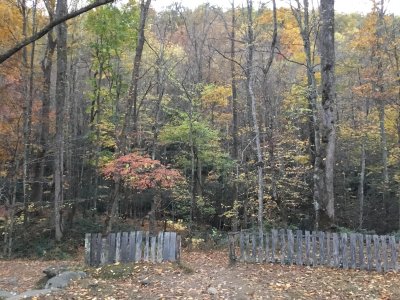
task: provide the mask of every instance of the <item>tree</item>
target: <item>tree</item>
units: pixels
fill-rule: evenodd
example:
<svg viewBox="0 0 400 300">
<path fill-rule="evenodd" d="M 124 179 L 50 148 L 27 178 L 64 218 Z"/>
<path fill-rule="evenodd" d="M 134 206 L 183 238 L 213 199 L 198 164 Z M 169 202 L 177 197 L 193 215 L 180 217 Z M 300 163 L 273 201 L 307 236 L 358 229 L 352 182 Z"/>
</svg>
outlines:
<svg viewBox="0 0 400 300">
<path fill-rule="evenodd" d="M 322 106 L 323 110 L 322 117 L 321 154 L 325 179 L 323 202 L 324 207 L 319 209 L 325 213 L 323 214 L 319 213 L 320 220 L 317 220 L 318 224 L 321 222 L 328 225 L 333 225 L 335 216 L 334 201 L 334 176 L 335 154 L 336 133 L 335 126 L 336 111 L 335 104 L 336 93 L 335 88 L 335 43 L 334 36 L 335 32 L 334 21 L 334 0 L 322 0 L 320 8 L 322 26 L 321 24 L 320 41 L 321 64 Z M 321 220 L 326 214 L 327 220 Z"/>
<path fill-rule="evenodd" d="M 66 23 L 62 23 L 56 28 L 57 44 L 57 67 L 56 90 L 56 122 L 55 145 L 54 176 L 55 189 L 54 191 L 55 237 L 58 242 L 63 238 L 62 226 L 62 212 L 63 196 L 64 156 L 64 109 L 66 97 L 67 77 L 67 27 Z M 58 19 L 67 14 L 68 9 L 67 0 L 57 0 L 56 15 Z"/>
<path fill-rule="evenodd" d="M 110 162 L 103 167 L 102 172 L 105 178 L 113 180 L 115 182 L 121 182 L 126 187 L 132 190 L 137 190 L 141 191 L 149 189 L 156 189 L 158 192 L 162 189 L 171 189 L 180 182 L 182 182 L 183 178 L 178 170 L 171 169 L 167 166 L 161 164 L 159 160 L 154 160 L 147 156 L 143 156 L 136 153 L 132 153 L 120 157 Z M 159 206 L 160 194 L 158 194 L 153 201 L 150 216 L 150 231 L 154 233 L 155 229 L 156 214 Z M 111 219 L 108 219 L 107 232 L 110 232 L 113 224 L 115 214 L 111 214 Z"/>
</svg>

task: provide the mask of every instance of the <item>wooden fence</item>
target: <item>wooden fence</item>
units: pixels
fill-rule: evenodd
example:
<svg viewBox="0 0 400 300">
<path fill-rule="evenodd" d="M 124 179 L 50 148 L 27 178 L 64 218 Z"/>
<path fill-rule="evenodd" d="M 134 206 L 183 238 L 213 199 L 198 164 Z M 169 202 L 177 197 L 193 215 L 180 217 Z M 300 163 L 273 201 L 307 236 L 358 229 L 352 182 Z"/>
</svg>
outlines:
<svg viewBox="0 0 400 300">
<path fill-rule="evenodd" d="M 375 270 L 379 272 L 398 271 L 398 255 L 400 243 L 396 242 L 395 236 L 377 235 L 366 235 L 354 233 L 338 233 L 307 231 L 303 233 L 300 229 L 296 231 L 280 229 L 282 230 L 272 230 L 262 235 L 250 231 L 234 232 L 229 234 L 229 257 L 232 262 L 236 261 L 247 262 L 268 262 L 285 264 L 290 265 L 294 264 L 299 265 L 314 266 L 321 265 L 347 269 Z"/>
<path fill-rule="evenodd" d="M 135 232 L 125 232 L 111 233 L 104 237 L 99 233 L 87 233 L 85 236 L 85 261 L 87 265 L 94 266 L 102 265 L 110 263 L 123 262 L 129 262 L 148 261 L 152 262 L 173 261 L 179 261 L 181 248 L 181 237 L 175 232 L 161 232 L 156 235 L 151 235 L 149 232 L 137 231 Z"/>
</svg>

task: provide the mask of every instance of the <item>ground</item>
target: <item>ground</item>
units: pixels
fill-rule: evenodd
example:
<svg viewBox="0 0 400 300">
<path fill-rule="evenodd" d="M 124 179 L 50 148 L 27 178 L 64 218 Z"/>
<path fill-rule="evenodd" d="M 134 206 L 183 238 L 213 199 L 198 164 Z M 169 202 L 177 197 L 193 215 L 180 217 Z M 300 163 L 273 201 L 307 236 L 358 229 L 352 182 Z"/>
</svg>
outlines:
<svg viewBox="0 0 400 300">
<path fill-rule="evenodd" d="M 363 271 L 331 269 L 324 267 L 315 268 L 266 264 L 248 264 L 240 263 L 230 266 L 225 252 L 214 251 L 212 252 L 183 252 L 181 264 L 166 263 L 155 265 L 145 263 L 125 265 L 112 265 L 105 268 L 88 269 L 88 278 L 75 282 L 65 290 L 39 299 L 400 299 L 400 274 L 390 273 L 384 274 Z M 82 262 L 68 262 L 30 261 L 15 260 L 11 261 L 0 261 L 0 289 L 21 291 L 37 287 L 37 282 L 43 275 L 42 270 L 51 265 L 65 264 L 79 266 Z M 209 294 L 216 291 L 215 295 Z"/>
</svg>

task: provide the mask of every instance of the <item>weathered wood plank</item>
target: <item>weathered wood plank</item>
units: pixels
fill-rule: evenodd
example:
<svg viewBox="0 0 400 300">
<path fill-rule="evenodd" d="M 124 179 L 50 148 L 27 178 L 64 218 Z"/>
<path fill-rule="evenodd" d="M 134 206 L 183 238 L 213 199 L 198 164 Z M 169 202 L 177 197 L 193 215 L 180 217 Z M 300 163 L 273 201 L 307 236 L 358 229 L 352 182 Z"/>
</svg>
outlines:
<svg viewBox="0 0 400 300">
<path fill-rule="evenodd" d="M 367 235 L 365 236 L 366 240 L 366 244 L 367 262 L 367 268 L 369 271 L 372 270 L 374 262 L 373 259 L 372 252 L 371 239 L 372 239 L 371 235 Z"/>
<path fill-rule="evenodd" d="M 359 263 L 358 265 L 361 270 L 365 269 L 365 265 L 364 248 L 364 235 L 362 234 L 357 234 L 357 238 L 359 247 Z"/>
<path fill-rule="evenodd" d="M 267 262 L 270 262 L 270 242 L 269 235 L 268 231 L 265 235 L 265 260 L 263 261 Z"/>
<path fill-rule="evenodd" d="M 109 236 L 109 253 L 108 262 L 111 263 L 115 263 L 116 244 L 116 234 L 114 233 L 110 233 Z"/>
<path fill-rule="evenodd" d="M 236 260 L 235 253 L 235 234 L 231 233 L 229 233 L 228 236 L 229 255 L 229 259 L 230 263 L 234 262 Z"/>
<path fill-rule="evenodd" d="M 121 233 L 119 232 L 117 233 L 116 234 L 116 249 L 115 260 L 116 262 L 120 262 L 121 260 Z"/>
<path fill-rule="evenodd" d="M 320 246 L 319 261 L 320 265 L 325 265 L 326 258 L 325 247 L 325 233 L 321 231 L 318 233 L 319 245 Z"/>
<path fill-rule="evenodd" d="M 288 261 L 289 265 L 292 265 L 293 263 L 294 245 L 294 238 L 292 230 L 288 229 L 290 230 L 287 230 L 288 249 Z"/>
<path fill-rule="evenodd" d="M 129 233 L 129 260 L 130 262 L 134 262 L 135 261 L 136 245 L 136 232 L 133 231 Z"/>
<path fill-rule="evenodd" d="M 350 268 L 355 269 L 356 267 L 356 244 L 357 236 L 355 233 L 351 233 L 350 236 Z"/>
<path fill-rule="evenodd" d="M 113 263 L 113 260 L 111 256 L 113 254 L 111 254 L 113 250 L 111 247 L 111 241 L 112 239 L 111 234 L 112 233 L 108 234 L 106 239 L 107 241 L 106 240 L 107 248 L 107 252 L 105 257 L 106 259 L 106 263 Z"/>
<path fill-rule="evenodd" d="M 179 262 L 180 262 L 181 245 L 181 236 L 179 235 L 177 235 L 176 244 L 176 261 Z"/>
<path fill-rule="evenodd" d="M 90 266 L 91 264 L 91 235 L 90 233 L 86 233 L 85 236 L 85 264 Z"/>
<path fill-rule="evenodd" d="M 91 251 L 90 258 L 91 266 L 95 266 L 96 264 L 97 245 L 97 233 L 92 233 L 91 236 L 91 243 L 90 241 L 91 247 Z"/>
<path fill-rule="evenodd" d="M 101 254 L 100 257 L 100 265 L 104 265 L 107 264 L 108 251 L 107 238 L 102 238 L 101 242 L 102 248 Z"/>
<path fill-rule="evenodd" d="M 303 234 L 302 230 L 297 230 L 296 234 L 297 246 L 296 264 L 300 266 L 303 265 Z"/>
<path fill-rule="evenodd" d="M 384 235 L 383 235 L 380 237 L 381 241 L 381 253 L 382 257 L 383 271 L 386 272 L 388 271 L 388 261 L 387 244 L 387 237 Z"/>
<path fill-rule="evenodd" d="M 380 249 L 379 240 L 380 240 L 378 235 L 373 235 L 374 246 L 374 250 L 375 264 L 376 270 L 377 272 L 381 272 L 382 268 L 381 263 Z"/>
<path fill-rule="evenodd" d="M 286 246 L 285 231 L 286 230 L 282 229 L 279 231 L 280 239 L 281 263 L 282 265 L 286 263 Z"/>
<path fill-rule="evenodd" d="M 248 231 L 246 234 L 245 232 L 245 261 L 251 261 L 251 235 Z"/>
<path fill-rule="evenodd" d="M 312 266 L 316 266 L 317 264 L 317 247 L 316 238 L 317 234 L 316 231 L 313 231 L 312 234 Z"/>
<path fill-rule="evenodd" d="M 156 261 L 156 247 L 157 237 L 155 236 L 151 236 L 151 243 L 150 260 L 153 263 L 157 262 Z"/>
<path fill-rule="evenodd" d="M 257 255 L 256 248 L 257 250 L 256 239 L 256 235 L 254 231 L 251 235 L 251 241 L 252 251 L 252 255 L 251 253 L 252 259 L 250 259 L 254 262 L 257 261 Z"/>
<path fill-rule="evenodd" d="M 278 231 L 276 229 L 272 229 L 271 232 L 272 237 L 271 244 L 271 261 L 274 262 L 276 261 L 276 251 L 278 236 Z"/>
<path fill-rule="evenodd" d="M 170 232 L 164 232 L 164 238 L 163 255 L 163 261 L 168 261 L 169 259 L 169 254 L 170 238 Z"/>
<path fill-rule="evenodd" d="M 310 233 L 309 231 L 305 231 L 305 263 L 308 267 L 309 266 L 311 262 L 311 258 L 310 251 L 311 250 L 310 243 Z"/>
<path fill-rule="evenodd" d="M 129 233 L 127 232 L 122 232 L 121 245 L 121 262 L 128 262 L 128 241 Z"/>
<path fill-rule="evenodd" d="M 333 267 L 339 267 L 340 263 L 339 250 L 339 237 L 337 233 L 333 233 L 332 236 L 332 249 L 333 263 Z"/>
<path fill-rule="evenodd" d="M 348 269 L 348 262 L 347 245 L 348 238 L 347 237 L 347 233 L 341 233 L 340 236 L 340 245 L 341 261 L 343 268 L 344 269 Z"/>
<path fill-rule="evenodd" d="M 137 262 L 141 261 L 142 257 L 142 248 L 143 232 L 141 231 L 137 231 L 136 234 L 136 238 L 135 247 L 136 245 L 135 254 L 135 261 Z"/>
<path fill-rule="evenodd" d="M 159 232 L 157 242 L 157 262 L 159 262 L 159 263 L 163 261 L 163 240 L 164 236 L 163 232 Z"/>
<path fill-rule="evenodd" d="M 396 246 L 395 236 L 390 236 L 389 239 L 390 246 L 391 252 L 391 269 L 396 272 L 397 272 L 398 268 L 398 264 L 397 261 L 398 257 L 397 244 Z"/>
<path fill-rule="evenodd" d="M 325 265 L 330 266 L 332 266 L 332 234 L 329 232 L 327 232 L 326 235 L 326 250 Z"/>
<path fill-rule="evenodd" d="M 98 232 L 96 242 L 97 246 L 96 261 L 96 265 L 100 265 L 101 263 L 102 244 L 102 235 L 103 234 L 99 233 Z"/>
<path fill-rule="evenodd" d="M 171 232 L 170 239 L 170 250 L 169 257 L 170 261 L 176 261 L 176 249 L 177 237 L 177 233 L 175 232 Z"/>
<path fill-rule="evenodd" d="M 150 246 L 149 243 L 150 241 L 149 236 L 149 232 L 147 231 L 145 235 L 145 240 L 144 257 L 144 261 L 149 261 L 149 249 L 150 251 L 149 246 Z"/>
<path fill-rule="evenodd" d="M 244 234 L 241 230 L 239 238 L 240 250 L 240 261 L 243 262 L 245 261 L 245 255 L 244 251 L 245 252 L 244 238 Z"/>
</svg>

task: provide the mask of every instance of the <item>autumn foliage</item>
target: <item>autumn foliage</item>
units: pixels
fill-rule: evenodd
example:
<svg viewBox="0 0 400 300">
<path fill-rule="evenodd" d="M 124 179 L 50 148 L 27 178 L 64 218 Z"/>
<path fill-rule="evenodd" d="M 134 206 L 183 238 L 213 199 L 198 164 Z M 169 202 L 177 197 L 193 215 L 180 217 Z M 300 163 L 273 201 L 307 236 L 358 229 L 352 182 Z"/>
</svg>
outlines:
<svg viewBox="0 0 400 300">
<path fill-rule="evenodd" d="M 169 189 L 174 187 L 178 183 L 183 181 L 183 178 L 179 171 L 170 168 L 160 163 L 160 161 L 151 159 L 149 156 L 143 156 L 136 153 L 131 153 L 120 157 L 106 164 L 102 170 L 103 175 L 108 179 L 116 181 L 121 180 L 126 187 L 137 190 L 144 190 L 154 188 L 162 188 Z"/>
</svg>

